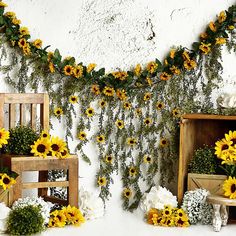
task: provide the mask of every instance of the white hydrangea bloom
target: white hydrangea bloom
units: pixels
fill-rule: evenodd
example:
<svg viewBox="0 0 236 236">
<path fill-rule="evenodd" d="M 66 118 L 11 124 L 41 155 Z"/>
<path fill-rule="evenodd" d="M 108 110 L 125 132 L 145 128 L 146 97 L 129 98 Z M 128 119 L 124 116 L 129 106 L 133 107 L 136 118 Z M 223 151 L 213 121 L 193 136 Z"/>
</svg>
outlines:
<svg viewBox="0 0 236 236">
<path fill-rule="evenodd" d="M 182 207 L 188 215 L 190 223 L 195 224 L 199 222 L 203 224 L 211 224 L 212 222 L 212 214 L 213 210 L 211 205 L 207 203 L 206 202 L 206 198 L 209 193 L 207 190 L 203 189 L 195 189 L 197 190 L 188 191 L 184 194 L 183 203 L 182 202 Z"/>
<path fill-rule="evenodd" d="M 158 186 L 159 187 L 153 186 L 155 187 L 152 187 L 149 193 L 145 193 L 140 202 L 140 208 L 145 212 L 149 211 L 152 208 L 160 209 L 160 210 L 164 209 L 164 205 L 168 205 L 175 208 L 176 206 L 177 208 L 177 198 L 168 190 L 164 187 Z"/>
<path fill-rule="evenodd" d="M 94 194 L 84 190 L 83 188 L 80 188 L 79 195 L 79 208 L 86 219 L 87 220 L 95 219 L 104 216 L 104 205 L 102 199 L 97 196 Z"/>
<path fill-rule="evenodd" d="M 4 233 L 6 230 L 7 225 L 6 224 L 7 218 L 11 210 L 11 209 L 6 206 L 5 203 L 0 203 L 0 233 Z"/>
<path fill-rule="evenodd" d="M 16 201 L 13 204 L 12 208 L 13 210 L 20 207 L 22 208 L 23 207 L 31 205 L 34 206 L 38 206 L 40 207 L 40 211 L 44 220 L 44 224 L 47 224 L 49 222 L 50 214 L 50 210 L 53 206 L 54 205 L 50 202 L 47 202 L 42 199 L 44 198 L 38 197 L 27 197 L 25 198 L 20 198 Z"/>
</svg>

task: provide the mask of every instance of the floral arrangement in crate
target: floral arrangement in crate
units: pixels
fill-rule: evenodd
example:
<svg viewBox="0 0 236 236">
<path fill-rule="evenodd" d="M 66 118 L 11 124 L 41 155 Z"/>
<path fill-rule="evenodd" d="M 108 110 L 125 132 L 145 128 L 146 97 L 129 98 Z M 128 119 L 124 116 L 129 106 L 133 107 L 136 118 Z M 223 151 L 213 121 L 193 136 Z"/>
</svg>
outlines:
<svg viewBox="0 0 236 236">
<path fill-rule="evenodd" d="M 7 167 L 3 167 L 2 163 L 2 159 L 0 157 L 0 188 L 3 188 L 3 190 L 9 189 L 16 181 L 15 180 L 17 176 L 18 175 L 14 172 L 10 171 Z M 4 145 L 8 144 L 9 136 L 9 131 L 7 131 L 3 128 L 1 129 L 0 130 L 0 147 L 1 149 Z"/>
<path fill-rule="evenodd" d="M 229 133 L 226 133 L 224 138 L 223 138 L 215 143 L 215 153 L 218 158 L 222 160 L 221 162 L 222 166 L 228 177 L 228 179 L 224 181 L 223 187 L 224 193 L 225 196 L 230 198 L 231 199 L 236 199 L 236 148 L 236 131 L 229 131 Z"/>
</svg>

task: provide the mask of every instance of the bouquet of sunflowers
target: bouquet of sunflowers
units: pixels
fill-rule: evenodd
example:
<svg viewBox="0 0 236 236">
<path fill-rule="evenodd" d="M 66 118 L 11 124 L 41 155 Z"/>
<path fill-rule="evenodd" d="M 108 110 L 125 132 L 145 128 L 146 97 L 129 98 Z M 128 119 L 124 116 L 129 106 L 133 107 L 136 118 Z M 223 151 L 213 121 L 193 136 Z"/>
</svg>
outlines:
<svg viewBox="0 0 236 236">
<path fill-rule="evenodd" d="M 218 158 L 222 160 L 221 165 L 222 163 L 222 168 L 223 168 L 228 176 L 228 179 L 224 181 L 223 187 L 224 193 L 225 196 L 230 198 L 231 199 L 236 199 L 236 148 L 236 131 L 229 131 L 229 133 L 224 135 L 226 136 L 225 137 L 215 143 L 215 153 Z"/>
<path fill-rule="evenodd" d="M 2 167 L 2 161 L 0 157 L 0 188 L 3 188 L 4 190 L 9 189 L 12 185 L 16 183 L 15 179 L 17 176 L 17 174 L 16 173 L 11 171 L 7 168 L 6 167 Z M 1 148 L 8 143 L 9 135 L 9 131 L 7 131 L 3 128 L 1 129 L 0 130 L 0 148 Z"/>
</svg>

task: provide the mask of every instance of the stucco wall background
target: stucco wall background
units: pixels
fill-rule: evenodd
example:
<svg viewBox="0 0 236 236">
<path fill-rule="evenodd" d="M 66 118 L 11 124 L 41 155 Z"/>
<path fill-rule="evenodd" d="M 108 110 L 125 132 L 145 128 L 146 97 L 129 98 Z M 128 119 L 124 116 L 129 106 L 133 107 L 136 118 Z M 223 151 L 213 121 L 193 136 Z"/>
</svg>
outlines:
<svg viewBox="0 0 236 236">
<path fill-rule="evenodd" d="M 6 11 L 14 11 L 24 26 L 28 27 L 30 31 L 32 40 L 38 38 L 43 39 L 43 46 L 51 45 L 50 50 L 58 48 L 63 56 L 73 55 L 79 63 L 81 61 L 86 64 L 94 61 L 99 67 L 105 67 L 107 71 L 119 69 L 129 69 L 140 63 L 144 65 L 149 61 L 155 58 L 163 59 L 173 45 L 182 45 L 190 48 L 192 43 L 198 39 L 198 35 L 204 30 L 206 25 L 222 10 L 226 9 L 236 1 L 232 0 L 142 0 L 69 0 L 65 1 L 59 0 L 4 0 L 9 6 Z M 224 56 L 224 83 L 221 84 L 221 89 L 215 93 L 218 94 L 224 92 L 236 92 L 236 72 L 235 65 L 236 59 L 235 55 L 231 55 L 226 52 Z M 92 146 L 88 146 L 86 152 L 89 154 L 93 164 L 89 166 L 81 160 L 79 172 L 80 176 L 80 185 L 91 191 L 97 191 L 94 187 L 94 177 L 97 165 L 96 158 Z M 107 215 L 128 214 L 123 212 L 121 208 L 120 195 L 121 184 L 118 177 L 114 177 L 115 181 L 115 185 L 110 189 L 113 193 L 113 197 L 107 204 Z M 1 79 L 0 84 L 0 92 L 6 92 L 8 88 Z M 63 130 L 56 129 L 51 132 L 62 137 Z M 77 142 L 72 140 L 69 144 L 71 149 L 73 150 Z M 57 120 L 53 120 L 54 127 L 61 127 Z M 137 217 L 136 213 L 132 216 Z"/>
</svg>

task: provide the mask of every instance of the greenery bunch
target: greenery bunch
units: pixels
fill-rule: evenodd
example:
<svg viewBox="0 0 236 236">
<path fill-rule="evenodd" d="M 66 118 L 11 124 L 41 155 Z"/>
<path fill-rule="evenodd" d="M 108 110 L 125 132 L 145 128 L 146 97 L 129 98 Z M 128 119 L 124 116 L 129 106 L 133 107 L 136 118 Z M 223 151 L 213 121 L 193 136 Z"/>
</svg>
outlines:
<svg viewBox="0 0 236 236">
<path fill-rule="evenodd" d="M 43 217 L 40 212 L 40 208 L 35 206 L 29 205 L 28 206 L 17 208 L 11 211 L 8 218 L 7 223 L 7 232 L 11 234 L 12 235 L 31 235 L 37 233 L 38 233 L 44 230 L 44 221 Z"/>
<path fill-rule="evenodd" d="M 20 21 L 16 18 L 15 13 L 4 13 L 5 5 L 0 3 L 0 23 L 3 33 L 1 39 L 0 69 L 5 75 L 6 82 L 19 92 L 24 92 L 29 88 L 37 92 L 38 87 L 42 87 L 49 95 L 51 100 L 50 113 L 65 123 L 67 138 L 76 138 L 78 142 L 76 150 L 85 161 L 92 163 L 84 151 L 85 145 L 92 142 L 96 144 L 98 152 L 99 169 L 96 175 L 95 183 L 100 189 L 100 196 L 104 201 L 110 197 L 110 186 L 113 182 L 113 174 L 121 171 L 123 188 L 122 194 L 124 209 L 132 210 L 136 208 L 144 192 L 155 184 L 159 170 L 161 174 L 160 184 L 164 185 L 175 178 L 175 171 L 178 158 L 178 132 L 180 116 L 184 113 L 192 113 L 196 112 L 221 114 L 226 113 L 231 115 L 234 110 L 222 110 L 213 106 L 211 99 L 212 92 L 222 80 L 221 76 L 222 68 L 221 62 L 222 56 L 220 52 L 224 43 L 229 51 L 235 51 L 235 44 L 236 36 L 234 28 L 234 23 L 236 15 L 236 4 L 225 11 L 221 12 L 215 21 L 210 23 L 199 37 L 199 41 L 194 43 L 191 49 L 181 46 L 172 48 L 163 61 L 155 59 L 143 67 L 139 64 L 125 71 L 106 72 L 104 68 L 96 70 L 96 65 L 92 63 L 86 66 L 81 62 L 77 63 L 74 57 L 63 58 L 57 48 L 54 52 L 47 51 L 48 47 L 42 47 L 42 40 L 38 39 L 30 42 L 30 34 L 27 28 L 20 26 Z M 77 125 L 77 133 L 72 133 L 72 126 Z M 6 59 L 11 63 L 6 65 L 2 62 Z"/>
<path fill-rule="evenodd" d="M 19 125 L 14 128 L 12 128 L 9 130 L 10 134 L 10 137 L 8 143 L 5 147 L 5 149 L 6 153 L 23 155 L 27 155 L 31 153 L 31 145 L 33 145 L 35 140 L 37 140 L 39 136 L 37 132 L 30 127 L 28 126 Z"/>
</svg>

